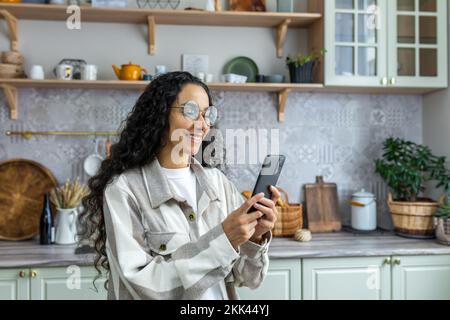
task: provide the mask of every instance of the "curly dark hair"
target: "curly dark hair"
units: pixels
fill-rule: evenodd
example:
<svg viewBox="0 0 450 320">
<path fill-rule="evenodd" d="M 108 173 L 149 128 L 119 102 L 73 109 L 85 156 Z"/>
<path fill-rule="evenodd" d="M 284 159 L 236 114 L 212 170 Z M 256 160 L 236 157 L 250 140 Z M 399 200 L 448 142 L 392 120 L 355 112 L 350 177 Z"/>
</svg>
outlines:
<svg viewBox="0 0 450 320">
<path fill-rule="evenodd" d="M 93 241 L 97 255 L 94 262 L 98 274 L 94 282 L 102 275 L 102 268 L 109 274 L 110 269 L 106 253 L 106 232 L 103 209 L 104 193 L 106 186 L 111 183 L 114 177 L 128 170 L 146 165 L 152 162 L 163 147 L 165 139 L 169 131 L 169 120 L 170 108 L 186 84 L 194 84 L 202 87 L 207 93 L 210 106 L 212 101 L 209 89 L 201 80 L 186 72 L 177 71 L 164 74 L 157 77 L 148 85 L 137 101 L 132 110 L 124 121 L 125 125 L 121 131 L 119 141 L 111 146 L 110 157 L 102 162 L 99 172 L 87 181 L 90 192 L 82 201 L 84 211 L 79 215 L 80 239 Z M 104 285 L 107 288 L 108 279 Z"/>
</svg>

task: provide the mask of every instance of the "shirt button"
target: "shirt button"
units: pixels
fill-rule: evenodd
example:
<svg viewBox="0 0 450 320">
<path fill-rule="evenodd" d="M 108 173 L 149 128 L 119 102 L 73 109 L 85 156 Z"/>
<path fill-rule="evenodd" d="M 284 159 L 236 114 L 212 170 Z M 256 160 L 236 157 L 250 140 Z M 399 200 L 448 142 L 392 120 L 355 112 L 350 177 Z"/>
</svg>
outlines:
<svg viewBox="0 0 450 320">
<path fill-rule="evenodd" d="M 189 220 L 192 221 L 194 221 L 196 217 L 195 214 L 196 213 L 191 213 L 189 216 Z"/>
<path fill-rule="evenodd" d="M 165 244 L 161 244 L 159 250 L 162 251 L 166 251 L 166 245 Z"/>
</svg>

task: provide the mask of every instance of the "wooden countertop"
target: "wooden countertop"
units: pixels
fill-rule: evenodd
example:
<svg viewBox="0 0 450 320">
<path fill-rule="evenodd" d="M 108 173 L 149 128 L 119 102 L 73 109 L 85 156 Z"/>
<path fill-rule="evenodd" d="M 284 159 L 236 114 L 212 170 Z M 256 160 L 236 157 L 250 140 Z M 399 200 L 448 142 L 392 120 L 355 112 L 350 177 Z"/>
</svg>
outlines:
<svg viewBox="0 0 450 320">
<path fill-rule="evenodd" d="M 427 240 L 408 239 L 396 236 L 389 232 L 376 232 L 364 235 L 347 232 L 324 234 L 314 234 L 311 242 L 302 243 L 289 238 L 274 238 L 269 249 L 269 255 L 272 259 L 295 258 L 355 257 L 402 255 L 429 255 L 450 254 L 450 246 L 445 246 L 437 243 L 435 239 Z M 37 240 L 29 240 L 20 242 L 0 241 L 0 268 L 41 267 L 52 267 L 74 265 L 93 265 L 95 253 L 75 254 L 76 245 L 58 245 L 40 246 Z"/>
</svg>

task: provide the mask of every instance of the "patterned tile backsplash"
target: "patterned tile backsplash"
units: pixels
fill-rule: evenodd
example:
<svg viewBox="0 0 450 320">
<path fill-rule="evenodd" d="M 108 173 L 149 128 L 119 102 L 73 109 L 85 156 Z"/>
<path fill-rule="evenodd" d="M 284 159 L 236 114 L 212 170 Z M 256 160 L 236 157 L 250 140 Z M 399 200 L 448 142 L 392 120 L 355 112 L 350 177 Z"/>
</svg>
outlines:
<svg viewBox="0 0 450 320">
<path fill-rule="evenodd" d="M 378 225 L 390 229 L 392 225 L 385 202 L 386 196 L 386 186 L 374 173 L 374 159 L 380 156 L 383 139 L 391 135 L 422 143 L 422 97 L 415 95 L 326 94 L 320 93 L 291 93 L 286 108 L 286 122 L 281 124 L 277 122 L 277 96 L 271 93 L 225 92 L 214 92 L 215 103 L 220 107 L 220 129 L 225 135 L 226 129 L 255 129 L 264 136 L 274 132 L 278 134 L 280 152 L 288 157 L 278 184 L 288 191 L 290 202 L 298 202 L 303 200 L 302 184 L 315 181 L 317 175 L 324 176 L 325 181 L 337 183 L 344 225 L 350 223 L 350 208 L 348 201 L 352 193 L 363 188 L 376 194 L 378 207 Z M 71 89 L 20 89 L 19 94 L 19 121 L 10 120 L 4 95 L 0 95 L 0 160 L 15 158 L 25 158 L 35 160 L 47 166 L 61 183 L 67 179 L 79 176 L 84 182 L 88 179 L 83 170 L 83 160 L 94 151 L 94 137 L 35 136 L 29 140 L 16 136 L 8 137 L 3 133 L 8 130 L 116 131 L 133 106 L 140 93 L 133 91 Z M 226 170 L 227 176 L 234 182 L 239 190 L 251 190 L 260 168 L 259 164 L 244 165 L 231 163 Z M 266 150 L 259 150 L 263 157 Z M 227 155 L 233 152 L 227 148 Z"/>
</svg>

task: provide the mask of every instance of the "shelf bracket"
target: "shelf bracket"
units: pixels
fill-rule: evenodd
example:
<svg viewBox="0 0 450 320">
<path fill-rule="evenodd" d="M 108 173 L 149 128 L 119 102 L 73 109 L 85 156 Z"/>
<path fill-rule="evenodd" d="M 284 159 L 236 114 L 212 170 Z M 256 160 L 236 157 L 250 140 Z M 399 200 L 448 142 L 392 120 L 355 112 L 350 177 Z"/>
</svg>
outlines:
<svg viewBox="0 0 450 320">
<path fill-rule="evenodd" d="M 148 51 L 149 55 L 155 55 L 156 51 L 155 42 L 155 30 L 156 26 L 155 21 L 155 17 L 153 16 L 149 16 L 147 17 L 148 29 Z"/>
<path fill-rule="evenodd" d="M 215 0 L 215 11 L 218 12 L 222 11 L 222 1 L 220 0 Z"/>
<path fill-rule="evenodd" d="M 18 116 L 17 107 L 17 88 L 6 84 L 1 84 L 0 86 L 2 87 L 10 110 L 10 118 L 13 120 L 17 120 Z"/>
<path fill-rule="evenodd" d="M 284 122 L 285 120 L 285 109 L 289 93 L 290 93 L 291 89 L 283 89 L 283 90 L 278 92 L 278 121 L 280 122 Z"/>
<path fill-rule="evenodd" d="M 9 36 L 11 45 L 11 51 L 17 51 L 18 49 L 18 22 L 17 18 L 13 16 L 10 12 L 4 9 L 0 9 L 0 15 L 2 15 L 6 20 L 8 26 L 9 32 Z"/>
<path fill-rule="evenodd" d="M 288 26 L 291 22 L 291 19 L 285 19 L 277 28 L 277 55 L 278 59 L 283 57 L 284 45 L 285 43 Z"/>
</svg>

